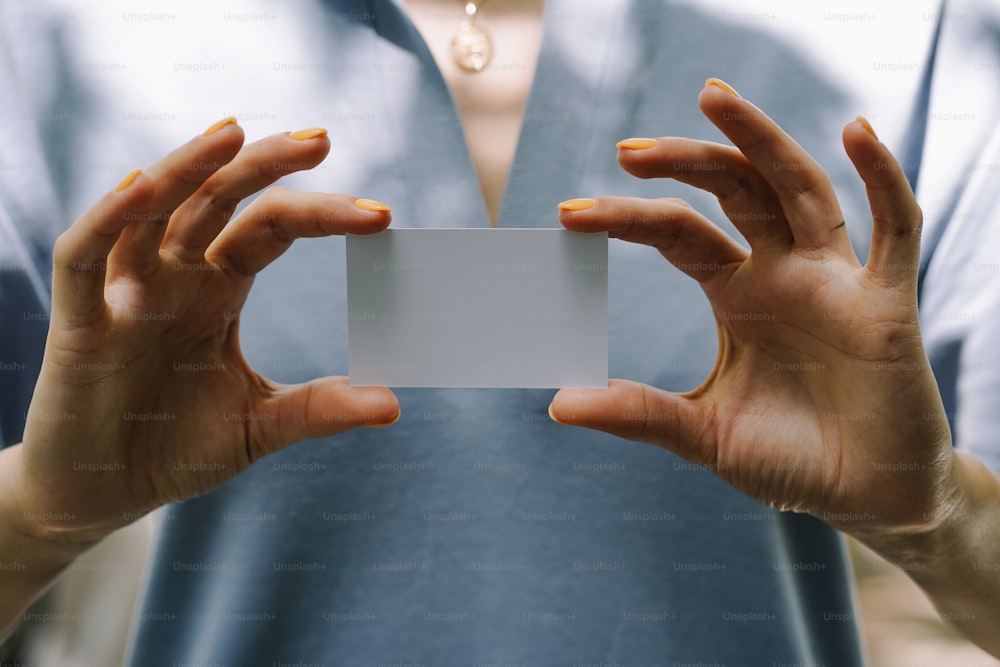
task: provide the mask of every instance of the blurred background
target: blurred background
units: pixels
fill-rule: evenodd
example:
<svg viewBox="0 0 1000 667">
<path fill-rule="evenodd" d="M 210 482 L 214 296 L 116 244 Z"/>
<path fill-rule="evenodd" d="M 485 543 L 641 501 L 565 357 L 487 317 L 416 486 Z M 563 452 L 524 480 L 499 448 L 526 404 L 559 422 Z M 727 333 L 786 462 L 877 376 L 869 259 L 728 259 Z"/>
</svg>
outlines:
<svg viewBox="0 0 1000 667">
<path fill-rule="evenodd" d="M 0 646 L 0 667 L 120 667 L 126 638 L 157 526 L 163 515 L 162 511 L 118 533 L 76 563 L 56 587 L 27 614 L 17 635 Z M 1000 667 L 1000 662 L 965 640 L 943 622 L 922 592 L 902 572 L 853 540 L 850 547 L 856 573 L 858 614 L 870 667 Z M 831 41 L 831 57 L 855 61 L 839 69 L 869 76 L 872 99 L 891 98 L 897 92 L 881 78 L 872 76 L 870 60 L 865 62 L 862 49 L 835 48 Z M 924 27 L 939 5 L 936 0 L 908 0 L 912 5 L 913 29 Z M 837 12 L 868 11 L 879 13 L 895 0 L 875 0 L 871 2 L 850 1 L 836 4 Z M 900 26 L 893 39 L 883 47 L 893 53 L 904 53 L 909 39 L 906 26 Z M 891 145 L 902 133 L 903 127 L 879 126 L 879 131 Z M 703 2 L 707 12 L 723 8 L 732 14 L 726 2 Z M 260 127 L 253 131 L 259 135 L 271 128 Z M 121 170 L 118 164 L 111 164 L 114 174 Z M 805 4 L 786 2 L 787 7 Z"/>
</svg>

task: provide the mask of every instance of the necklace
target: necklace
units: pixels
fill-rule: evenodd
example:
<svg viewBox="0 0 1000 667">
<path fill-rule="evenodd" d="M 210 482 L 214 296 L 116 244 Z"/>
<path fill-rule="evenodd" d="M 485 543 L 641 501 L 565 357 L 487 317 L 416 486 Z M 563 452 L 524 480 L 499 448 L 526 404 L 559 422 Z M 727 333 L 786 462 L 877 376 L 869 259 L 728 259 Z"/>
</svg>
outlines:
<svg viewBox="0 0 1000 667">
<path fill-rule="evenodd" d="M 485 4 L 485 0 L 466 0 L 465 5 L 466 18 L 451 39 L 451 50 L 454 62 L 462 70 L 473 73 L 481 72 L 491 61 L 493 54 L 493 48 L 492 39 L 489 33 L 476 25 L 476 19 L 481 4 Z"/>
</svg>

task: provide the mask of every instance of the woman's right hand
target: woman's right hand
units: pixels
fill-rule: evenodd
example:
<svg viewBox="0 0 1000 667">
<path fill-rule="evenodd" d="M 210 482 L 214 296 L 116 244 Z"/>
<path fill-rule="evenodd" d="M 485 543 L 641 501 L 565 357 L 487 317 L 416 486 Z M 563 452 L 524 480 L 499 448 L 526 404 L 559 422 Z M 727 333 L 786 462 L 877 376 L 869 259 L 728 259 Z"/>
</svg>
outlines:
<svg viewBox="0 0 1000 667">
<path fill-rule="evenodd" d="M 23 444 L 2 453 L 4 486 L 29 531 L 64 542 L 91 542 L 161 505 L 206 493 L 243 471 L 257 459 L 302 439 L 332 435 L 355 427 L 387 425 L 399 417 L 398 403 L 388 388 L 352 388 L 344 377 L 329 377 L 294 386 L 282 386 L 259 375 L 245 362 L 238 343 L 239 315 L 257 273 L 281 255 L 296 238 L 382 231 L 391 221 L 388 206 L 347 196 L 270 188 L 232 220 L 237 204 L 289 173 L 318 165 L 330 150 L 325 130 L 311 130 L 275 135 L 243 147 L 243 130 L 231 119 L 219 123 L 138 175 L 132 174 L 77 221 L 56 241 L 53 289 L 53 310 L 43 364 L 28 415 Z"/>
</svg>

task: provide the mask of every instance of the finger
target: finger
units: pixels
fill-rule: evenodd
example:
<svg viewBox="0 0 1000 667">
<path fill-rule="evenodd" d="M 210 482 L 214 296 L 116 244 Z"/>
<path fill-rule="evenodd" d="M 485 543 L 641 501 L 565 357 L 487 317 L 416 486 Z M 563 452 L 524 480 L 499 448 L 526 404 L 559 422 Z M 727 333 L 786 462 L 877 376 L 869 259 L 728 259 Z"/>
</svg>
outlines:
<svg viewBox="0 0 1000 667">
<path fill-rule="evenodd" d="M 610 380 L 607 389 L 562 389 L 555 395 L 549 409 L 550 418 L 562 424 L 579 426 L 606 432 L 627 439 L 661 446 L 697 463 L 714 463 L 716 459 L 714 441 L 709 437 L 711 421 L 694 400 L 640 383 L 624 380 Z"/>
<path fill-rule="evenodd" d="M 262 405 L 260 411 L 264 417 L 253 421 L 263 429 L 255 439 L 256 455 L 262 456 L 304 439 L 332 436 L 351 429 L 363 426 L 373 427 L 390 425 L 400 419 L 400 407 L 394 394 L 386 387 L 352 387 L 344 377 L 320 378 L 304 384 L 282 387 Z"/>
<path fill-rule="evenodd" d="M 214 173 L 236 156 L 242 146 L 244 137 L 243 131 L 231 117 L 217 123 L 146 170 L 147 176 L 152 179 L 155 189 L 154 196 L 145 209 L 135 212 L 131 224 L 126 227 L 112 253 L 113 263 L 121 270 L 144 276 L 158 267 L 160 244 L 173 211 L 194 192 Z"/>
<path fill-rule="evenodd" d="M 163 242 L 163 248 L 185 263 L 201 261 L 204 252 L 228 222 L 239 203 L 288 174 L 313 168 L 325 158 L 331 148 L 325 129 L 315 128 L 296 132 L 274 135 L 247 146 L 228 164 L 217 172 L 174 213 Z"/>
<path fill-rule="evenodd" d="M 641 178 L 670 178 L 706 191 L 716 196 L 723 210 L 754 250 L 763 250 L 773 247 L 785 249 L 792 244 L 793 238 L 776 196 L 773 191 L 742 153 L 734 147 L 683 138 L 667 137 L 656 139 L 632 139 L 619 142 L 618 162 L 630 173 Z"/>
<path fill-rule="evenodd" d="M 105 305 L 104 292 L 109 253 L 118 241 L 122 232 L 148 204 L 154 196 L 155 186 L 150 177 L 136 170 L 128 175 L 115 190 L 107 194 L 82 216 L 58 238 L 55 244 L 53 258 L 54 269 L 52 303 L 53 319 L 65 319 L 78 325 L 86 324 L 103 315 Z"/>
<path fill-rule="evenodd" d="M 758 108 L 720 85 L 708 83 L 699 95 L 699 104 L 703 112 L 741 151 L 776 194 L 789 225 L 797 247 L 804 250 L 831 250 L 845 257 L 854 256 L 833 188 L 825 172 L 800 146 Z"/>
<path fill-rule="evenodd" d="M 874 222 L 871 246 L 866 271 L 875 278 L 892 285 L 909 284 L 915 288 L 918 270 L 922 214 L 903 170 L 887 148 L 879 142 L 868 122 L 860 117 L 845 127 L 843 137 L 845 149 L 865 184 Z"/>
<path fill-rule="evenodd" d="M 560 222 L 569 230 L 583 232 L 608 232 L 610 237 L 652 246 L 676 267 L 705 286 L 716 280 L 722 280 L 747 258 L 748 253 L 725 233 L 691 207 L 687 202 L 679 199 L 662 199 L 652 200 L 617 197 L 603 197 L 599 199 L 570 200 L 560 204 Z"/>
<path fill-rule="evenodd" d="M 295 239 L 352 233 L 369 234 L 384 230 L 391 221 L 391 208 L 379 202 L 342 195 L 302 192 L 282 187 L 274 187 L 262 194 L 225 229 L 204 253 L 205 260 L 221 266 L 233 277 L 246 277 L 253 276 L 284 253 Z"/>
</svg>

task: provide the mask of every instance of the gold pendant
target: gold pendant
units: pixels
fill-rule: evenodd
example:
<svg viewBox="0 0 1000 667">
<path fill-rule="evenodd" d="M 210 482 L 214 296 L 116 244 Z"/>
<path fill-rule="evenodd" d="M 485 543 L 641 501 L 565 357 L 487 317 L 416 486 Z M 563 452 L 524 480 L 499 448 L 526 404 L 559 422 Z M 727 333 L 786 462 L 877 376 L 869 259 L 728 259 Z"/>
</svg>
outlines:
<svg viewBox="0 0 1000 667">
<path fill-rule="evenodd" d="M 453 37 L 451 43 L 452 56 L 456 65 L 465 71 L 475 73 L 482 71 L 490 62 L 493 56 L 493 49 L 492 40 L 488 32 L 478 27 L 475 22 L 478 5 L 474 2 L 467 2 L 466 7 L 467 17 Z"/>
</svg>

